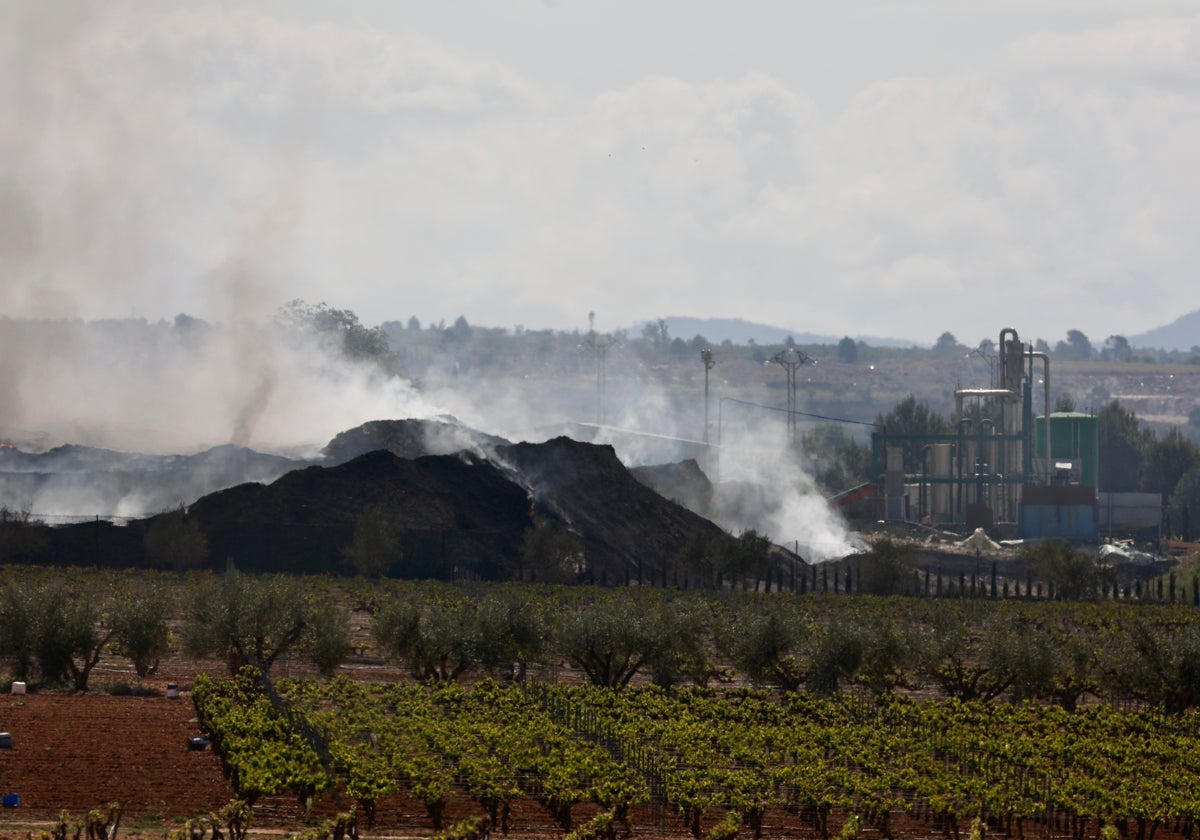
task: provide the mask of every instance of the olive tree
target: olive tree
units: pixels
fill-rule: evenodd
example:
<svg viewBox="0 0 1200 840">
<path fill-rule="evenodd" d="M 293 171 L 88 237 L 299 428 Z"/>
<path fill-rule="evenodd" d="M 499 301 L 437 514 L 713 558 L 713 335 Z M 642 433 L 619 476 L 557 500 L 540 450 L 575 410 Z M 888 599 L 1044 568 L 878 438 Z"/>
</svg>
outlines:
<svg viewBox="0 0 1200 840">
<path fill-rule="evenodd" d="M 32 675 L 36 662 L 38 605 L 36 599 L 39 589 L 24 581 L 10 580 L 0 588 L 0 653 L 15 679 L 25 681 Z"/>
<path fill-rule="evenodd" d="M 763 608 L 742 608 L 731 622 L 721 646 L 736 668 L 756 682 L 777 685 L 786 691 L 798 691 L 808 677 L 810 663 L 806 654 L 806 645 L 810 643 L 813 630 L 803 615 L 776 599 L 771 601 Z"/>
<path fill-rule="evenodd" d="M 196 657 L 217 656 L 225 661 L 231 674 L 236 674 L 243 666 L 250 665 L 265 673 L 282 656 L 293 650 L 339 649 L 349 652 L 346 643 L 347 623 L 325 620 L 319 613 L 335 608 L 310 596 L 301 578 L 279 575 L 257 577 L 231 571 L 221 575 L 201 580 L 187 592 L 181 636 L 185 653 Z M 326 671 L 331 669 L 330 660 L 319 663 Z"/>
<path fill-rule="evenodd" d="M 1106 662 L 1109 681 L 1113 691 L 1164 707 L 1169 712 L 1182 712 L 1200 704 L 1200 626 L 1193 621 L 1178 621 L 1179 613 L 1173 613 L 1177 620 L 1168 621 L 1142 617 L 1131 622 L 1127 630 L 1107 652 Z"/>
<path fill-rule="evenodd" d="M 371 632 L 374 641 L 385 657 L 403 664 L 414 678 L 434 682 L 455 680 L 477 663 L 477 650 L 481 638 L 477 605 L 471 600 L 457 595 L 428 598 L 423 592 L 413 592 L 406 595 L 395 597 L 383 604 L 373 618 Z"/>
<path fill-rule="evenodd" d="M 584 673 L 592 685 L 622 688 L 641 670 L 656 649 L 664 643 L 653 614 L 632 598 L 609 595 L 604 595 L 560 615 L 553 635 L 553 644 L 556 651 Z"/>
<path fill-rule="evenodd" d="M 921 626 L 918 652 L 919 672 L 932 681 L 947 695 L 964 700 L 995 699 L 1012 687 L 1031 650 L 1028 628 L 1023 628 L 1016 622 L 995 612 L 975 622 L 961 603 L 945 603 Z"/>
<path fill-rule="evenodd" d="M 9 582 L 0 593 L 0 645 L 16 679 L 27 680 L 36 672 L 41 681 L 52 684 L 69 682 L 78 690 L 87 691 L 90 675 L 112 636 L 106 613 L 111 601 L 106 586 L 89 586 L 86 592 L 82 586 L 61 582 L 41 582 L 32 579 Z"/>
<path fill-rule="evenodd" d="M 112 632 L 112 644 L 115 652 L 131 661 L 139 678 L 144 678 L 155 673 L 161 658 L 169 653 L 171 648 L 171 636 L 168 620 L 173 614 L 174 599 L 166 588 L 156 586 L 140 588 L 125 588 L 116 594 L 111 608 L 109 621 Z"/>
</svg>

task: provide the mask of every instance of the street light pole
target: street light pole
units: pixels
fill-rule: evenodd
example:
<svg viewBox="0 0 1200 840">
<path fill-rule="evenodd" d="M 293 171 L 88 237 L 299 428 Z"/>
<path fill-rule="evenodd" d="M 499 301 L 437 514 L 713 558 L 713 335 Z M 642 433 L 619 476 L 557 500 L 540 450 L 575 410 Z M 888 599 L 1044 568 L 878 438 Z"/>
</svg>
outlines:
<svg viewBox="0 0 1200 840">
<path fill-rule="evenodd" d="M 703 443 L 709 443 L 710 427 L 709 377 L 709 373 L 715 364 L 711 349 L 704 349 L 700 351 L 705 370 L 704 389 L 704 411 L 705 409 L 703 436 Z"/>
</svg>

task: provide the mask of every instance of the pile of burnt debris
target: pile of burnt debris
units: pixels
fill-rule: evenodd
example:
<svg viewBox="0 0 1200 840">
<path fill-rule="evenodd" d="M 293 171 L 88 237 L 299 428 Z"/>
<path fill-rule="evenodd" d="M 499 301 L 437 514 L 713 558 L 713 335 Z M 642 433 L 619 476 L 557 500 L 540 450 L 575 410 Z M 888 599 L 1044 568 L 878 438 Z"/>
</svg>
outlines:
<svg viewBox="0 0 1200 840">
<path fill-rule="evenodd" d="M 397 542 L 397 565 L 389 571 L 398 576 L 501 580 L 525 577 L 521 548 L 529 530 L 543 525 L 571 534 L 582 552 L 587 580 L 612 584 L 679 585 L 677 557 L 690 539 L 713 545 L 734 537 L 674 498 L 702 511 L 713 490 L 694 462 L 629 471 L 611 448 L 560 437 L 540 443 L 513 443 L 469 429 L 451 419 L 375 421 L 338 434 L 325 448 L 318 463 L 245 461 L 280 475 L 236 484 L 197 497 L 183 508 L 118 524 L 103 519 L 42 529 L 40 538 L 13 541 L 0 535 L 0 560 L 126 568 L 171 565 L 150 548 L 150 532 L 203 533 L 201 566 L 217 570 L 231 564 L 248 571 L 352 572 L 346 551 L 367 510 L 385 519 Z M 107 471 L 135 473 L 105 455 Z"/>
</svg>

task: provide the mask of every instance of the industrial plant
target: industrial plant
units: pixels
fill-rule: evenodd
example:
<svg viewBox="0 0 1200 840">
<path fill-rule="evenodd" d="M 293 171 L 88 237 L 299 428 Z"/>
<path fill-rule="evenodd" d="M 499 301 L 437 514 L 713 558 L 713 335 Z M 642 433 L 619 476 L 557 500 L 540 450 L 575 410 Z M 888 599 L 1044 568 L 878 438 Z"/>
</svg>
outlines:
<svg viewBox="0 0 1200 840">
<path fill-rule="evenodd" d="M 1048 354 L 1032 350 L 1011 327 L 999 333 L 998 358 L 992 388 L 955 388 L 955 427 L 947 434 L 902 434 L 879 428 L 871 435 L 877 481 L 842 500 L 873 498 L 880 518 L 890 521 L 913 521 L 950 528 L 982 528 L 1003 538 L 1030 539 L 1058 538 L 1078 542 L 1096 541 L 1103 536 L 1135 534 L 1158 539 L 1162 518 L 1161 495 L 1152 493 L 1099 493 L 1099 446 L 1097 417 L 1091 413 L 1051 411 L 1051 361 Z M 1041 390 L 1042 415 L 1034 415 L 1035 392 Z"/>
</svg>

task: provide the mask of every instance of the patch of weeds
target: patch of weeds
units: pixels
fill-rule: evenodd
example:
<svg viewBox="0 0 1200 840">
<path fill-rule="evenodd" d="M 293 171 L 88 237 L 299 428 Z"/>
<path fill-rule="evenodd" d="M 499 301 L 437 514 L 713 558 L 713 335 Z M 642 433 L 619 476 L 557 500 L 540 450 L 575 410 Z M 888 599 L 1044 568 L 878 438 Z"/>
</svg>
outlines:
<svg viewBox="0 0 1200 840">
<path fill-rule="evenodd" d="M 106 692 L 113 696 L 154 697 L 161 696 L 162 692 L 155 688 L 138 684 L 132 684 L 123 682 L 109 684 L 105 688 Z"/>
</svg>

